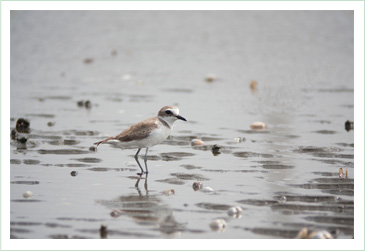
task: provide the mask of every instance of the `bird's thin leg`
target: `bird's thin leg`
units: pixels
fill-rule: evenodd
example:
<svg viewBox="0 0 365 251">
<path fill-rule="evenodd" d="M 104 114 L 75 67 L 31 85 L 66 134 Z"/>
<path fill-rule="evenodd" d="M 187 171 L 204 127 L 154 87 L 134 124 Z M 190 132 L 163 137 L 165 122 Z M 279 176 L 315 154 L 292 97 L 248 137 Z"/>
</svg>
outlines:
<svg viewBox="0 0 365 251">
<path fill-rule="evenodd" d="M 134 157 L 137 163 L 141 170 L 141 173 L 137 175 L 141 175 L 139 176 L 143 175 L 144 171 L 140 163 L 139 162 L 138 157 L 139 151 L 140 153 L 141 148 L 139 148 Z"/>
<path fill-rule="evenodd" d="M 146 171 L 146 174 L 148 174 L 147 161 L 147 156 L 149 148 L 147 146 L 145 155 L 144 159 Z"/>
</svg>

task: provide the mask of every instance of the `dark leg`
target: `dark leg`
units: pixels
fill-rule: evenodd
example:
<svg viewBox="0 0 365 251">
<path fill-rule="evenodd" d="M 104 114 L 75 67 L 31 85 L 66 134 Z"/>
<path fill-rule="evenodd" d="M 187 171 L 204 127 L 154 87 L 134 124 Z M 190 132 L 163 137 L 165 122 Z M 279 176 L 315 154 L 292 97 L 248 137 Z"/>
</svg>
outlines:
<svg viewBox="0 0 365 251">
<path fill-rule="evenodd" d="M 142 174 L 143 176 L 144 171 L 140 163 L 139 162 L 138 157 L 139 151 L 140 153 L 141 148 L 139 148 L 134 157 L 137 163 L 141 170 L 141 171 L 140 175 L 138 172 L 137 174 L 141 176 Z"/>
<path fill-rule="evenodd" d="M 146 174 L 148 174 L 147 161 L 147 155 L 149 148 L 146 148 L 146 151 L 144 159 L 146 171 Z"/>
</svg>

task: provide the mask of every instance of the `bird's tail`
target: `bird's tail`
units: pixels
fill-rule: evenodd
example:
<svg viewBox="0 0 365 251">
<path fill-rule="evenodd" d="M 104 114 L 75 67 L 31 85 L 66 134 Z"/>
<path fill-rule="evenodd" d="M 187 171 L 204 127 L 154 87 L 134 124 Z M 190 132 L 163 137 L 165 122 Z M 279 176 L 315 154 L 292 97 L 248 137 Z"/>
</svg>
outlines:
<svg viewBox="0 0 365 251">
<path fill-rule="evenodd" d="M 97 147 L 99 144 L 103 144 L 110 140 L 115 139 L 115 138 L 116 137 L 113 136 L 109 137 L 105 139 L 98 142 L 93 143 L 96 144 Z"/>
</svg>

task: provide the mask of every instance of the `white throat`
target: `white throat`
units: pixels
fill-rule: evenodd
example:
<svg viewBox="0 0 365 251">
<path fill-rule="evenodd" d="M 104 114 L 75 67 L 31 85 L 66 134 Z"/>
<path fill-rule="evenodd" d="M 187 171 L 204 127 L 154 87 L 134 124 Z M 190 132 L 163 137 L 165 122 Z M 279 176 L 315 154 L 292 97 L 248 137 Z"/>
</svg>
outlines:
<svg viewBox="0 0 365 251">
<path fill-rule="evenodd" d="M 173 129 L 173 125 L 176 120 L 176 118 L 174 117 L 166 117 L 158 116 L 158 118 L 164 126 L 168 127 L 169 129 Z"/>
</svg>

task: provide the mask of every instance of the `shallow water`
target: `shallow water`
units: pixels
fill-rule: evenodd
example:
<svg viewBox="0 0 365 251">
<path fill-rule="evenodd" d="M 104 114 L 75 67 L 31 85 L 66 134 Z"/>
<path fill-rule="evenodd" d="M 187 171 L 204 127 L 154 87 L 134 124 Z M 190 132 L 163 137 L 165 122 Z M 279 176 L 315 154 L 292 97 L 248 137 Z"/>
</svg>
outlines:
<svg viewBox="0 0 365 251">
<path fill-rule="evenodd" d="M 24 118 L 30 121 L 30 132 L 18 134 L 18 139 L 27 138 L 26 143 L 10 140 L 11 238 L 294 238 L 302 228 L 326 230 L 338 238 L 354 238 L 354 130 L 345 131 L 344 121 L 354 120 L 353 40 L 353 14 L 346 11 L 282 11 L 184 11 L 66 12 L 12 11 L 11 18 L 11 107 L 10 130 L 14 129 L 17 119 Z M 181 115 L 189 122 L 177 121 L 172 135 L 162 144 L 150 149 L 147 163 L 150 172 L 147 177 L 138 177 L 139 168 L 133 157 L 135 150 L 122 150 L 101 144 L 96 151 L 89 149 L 96 141 L 119 133 L 129 125 L 155 115 L 163 105 L 179 105 Z M 227 225 L 223 231 L 213 231 L 209 224 L 216 219 L 226 219 Z M 237 218 L 227 214 L 231 206 L 241 206 L 243 211 Z M 267 129 L 253 130 L 249 125 L 256 121 L 267 123 Z M 205 141 L 205 146 L 191 147 L 190 141 L 197 138 Z M 203 189 L 195 191 L 192 184 L 197 181 L 203 183 Z M 339 178 L 339 168 L 348 173 L 348 177 Z M 249 88 L 252 80 L 258 81 L 256 88 Z M 23 198 L 25 191 L 32 191 L 32 196 Z M 215 144 L 219 151 L 211 151 Z"/>
</svg>

